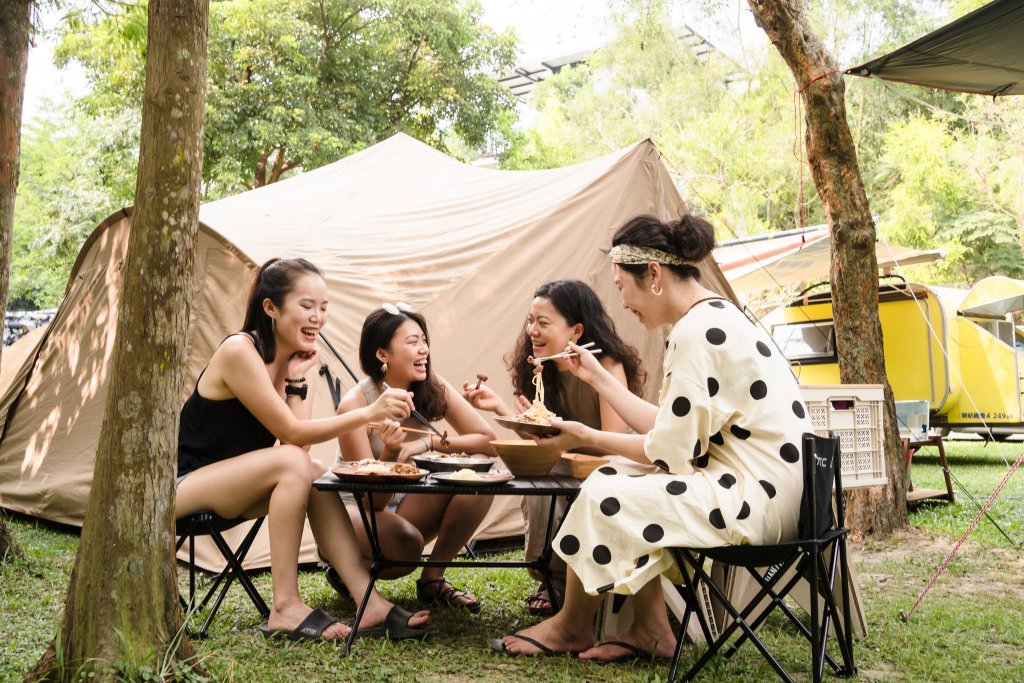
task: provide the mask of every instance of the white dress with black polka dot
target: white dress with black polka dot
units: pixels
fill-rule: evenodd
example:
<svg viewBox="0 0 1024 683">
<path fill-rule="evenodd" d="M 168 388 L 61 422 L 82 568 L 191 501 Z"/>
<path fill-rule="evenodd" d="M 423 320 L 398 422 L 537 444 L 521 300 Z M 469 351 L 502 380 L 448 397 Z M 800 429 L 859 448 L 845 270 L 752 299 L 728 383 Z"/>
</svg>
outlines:
<svg viewBox="0 0 1024 683">
<path fill-rule="evenodd" d="M 813 432 L 795 379 L 788 364 L 761 328 L 757 328 L 732 304 L 717 298 L 700 301 L 675 325 L 669 336 L 657 419 L 645 442 L 645 456 L 661 470 L 645 466 L 606 466 L 593 473 L 584 483 L 555 540 L 555 549 L 573 569 L 589 594 L 609 591 L 631 595 L 656 576 L 668 571 L 678 577 L 673 558 L 664 548 L 684 546 L 703 547 L 775 542 L 795 537 L 802 489 L 801 435 Z"/>
</svg>

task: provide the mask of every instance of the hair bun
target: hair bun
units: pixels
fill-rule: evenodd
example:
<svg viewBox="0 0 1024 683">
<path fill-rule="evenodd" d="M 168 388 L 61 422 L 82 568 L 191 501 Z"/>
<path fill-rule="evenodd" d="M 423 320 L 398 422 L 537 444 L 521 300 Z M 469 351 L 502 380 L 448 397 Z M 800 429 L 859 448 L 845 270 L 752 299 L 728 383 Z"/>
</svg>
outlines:
<svg viewBox="0 0 1024 683">
<path fill-rule="evenodd" d="M 675 246 L 678 254 L 689 261 L 698 261 L 710 254 L 714 247 L 714 229 L 708 221 L 693 214 L 687 213 L 676 219 L 664 223 L 669 241 Z"/>
</svg>

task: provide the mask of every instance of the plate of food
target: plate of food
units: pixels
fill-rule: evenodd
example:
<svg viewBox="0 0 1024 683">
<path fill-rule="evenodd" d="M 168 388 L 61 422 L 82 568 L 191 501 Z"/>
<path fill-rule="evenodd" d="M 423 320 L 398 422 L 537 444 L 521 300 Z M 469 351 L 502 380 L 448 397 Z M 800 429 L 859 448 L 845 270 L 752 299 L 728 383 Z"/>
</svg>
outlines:
<svg viewBox="0 0 1024 683">
<path fill-rule="evenodd" d="M 520 414 L 511 417 L 497 416 L 493 418 L 498 424 L 518 432 L 531 434 L 542 437 L 556 436 L 562 430 L 551 426 L 550 419 L 559 417 L 544 405 L 544 388 L 540 364 L 534 370 L 533 382 L 535 390 L 535 396 L 530 406 Z"/>
<path fill-rule="evenodd" d="M 489 472 L 479 472 L 466 468 L 453 472 L 434 473 L 431 478 L 440 483 L 469 486 L 492 485 L 501 485 L 513 480 L 514 476 L 506 470 L 496 470 Z"/>
<path fill-rule="evenodd" d="M 507 417 L 497 416 L 493 418 L 500 425 L 518 432 L 527 433 L 541 437 L 550 437 L 559 434 L 561 430 L 556 427 L 551 426 L 547 420 L 540 422 L 528 417 L 524 417 L 526 412 L 517 416 L 511 417 Z"/>
<path fill-rule="evenodd" d="M 495 461 L 491 458 L 479 454 L 453 453 L 427 452 L 411 458 L 416 465 L 431 472 L 453 472 L 462 469 L 470 469 L 475 471 L 484 472 L 490 470 Z"/>
<path fill-rule="evenodd" d="M 429 470 L 417 468 L 414 464 L 381 461 L 371 458 L 361 460 L 341 463 L 332 467 L 332 472 L 342 481 L 357 482 L 361 481 L 388 482 L 396 483 L 420 480 L 429 474 Z"/>
</svg>

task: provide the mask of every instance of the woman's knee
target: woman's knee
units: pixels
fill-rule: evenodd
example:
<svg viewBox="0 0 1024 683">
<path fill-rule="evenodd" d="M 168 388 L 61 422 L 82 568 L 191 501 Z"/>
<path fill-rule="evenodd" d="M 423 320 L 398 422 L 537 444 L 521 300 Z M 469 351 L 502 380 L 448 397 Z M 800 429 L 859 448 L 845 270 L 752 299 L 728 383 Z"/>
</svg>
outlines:
<svg viewBox="0 0 1024 683">
<path fill-rule="evenodd" d="M 274 448 L 273 456 L 274 470 L 279 479 L 295 477 L 312 482 L 314 469 L 308 455 L 302 447 L 291 445 L 281 445 Z"/>
</svg>

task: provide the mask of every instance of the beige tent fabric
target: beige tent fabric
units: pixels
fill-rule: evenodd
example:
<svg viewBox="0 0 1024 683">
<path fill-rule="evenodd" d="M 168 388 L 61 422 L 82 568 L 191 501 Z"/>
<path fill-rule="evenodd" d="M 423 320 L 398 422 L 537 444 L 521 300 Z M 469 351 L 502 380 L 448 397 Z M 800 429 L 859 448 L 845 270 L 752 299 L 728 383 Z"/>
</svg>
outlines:
<svg viewBox="0 0 1024 683">
<path fill-rule="evenodd" d="M 508 397 L 512 390 L 503 358 L 522 329 L 535 287 L 554 278 L 581 278 L 597 290 L 624 337 L 637 346 L 652 377 L 659 373 L 664 336 L 647 332 L 621 307 L 605 253 L 615 229 L 640 212 L 670 218 L 681 214 L 685 206 L 650 140 L 581 165 L 541 171 L 500 171 L 463 164 L 402 134 L 334 164 L 202 207 L 184 399 L 219 341 L 240 327 L 244 301 L 256 264 L 274 256 L 309 258 L 324 270 L 330 297 L 329 321 L 324 333 L 358 374 L 357 339 L 364 316 L 382 302 L 403 300 L 425 314 L 430 328 L 435 369 L 455 385 L 484 372 L 495 389 Z M 82 523 L 105 396 L 130 219 L 120 211 L 99 226 L 84 247 L 71 277 L 66 298 L 35 358 L 27 360 L 0 400 L 0 419 L 6 422 L 0 449 L 0 506 L 77 526 Z M 522 520 L 517 499 L 500 496 L 481 528 L 481 538 L 521 534 Z M 704 284 L 728 296 L 733 292 L 710 257 L 702 266 Z M 246 558 L 248 567 L 269 566 L 269 549 L 265 530 Z M 213 570 L 223 565 L 212 546 L 197 544 L 198 563 Z M 314 414 L 327 415 L 333 408 L 325 382 L 318 383 Z M 325 347 L 321 355 L 346 390 L 353 380 Z M 313 447 L 312 455 L 328 465 L 336 456 L 334 442 Z M 316 559 L 308 532 L 301 561 Z M 654 380 L 648 382 L 648 397 L 655 396 Z"/>
</svg>

